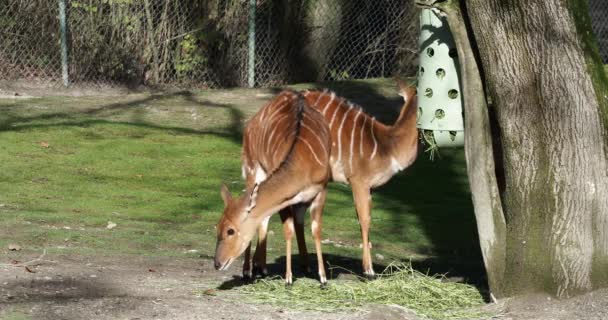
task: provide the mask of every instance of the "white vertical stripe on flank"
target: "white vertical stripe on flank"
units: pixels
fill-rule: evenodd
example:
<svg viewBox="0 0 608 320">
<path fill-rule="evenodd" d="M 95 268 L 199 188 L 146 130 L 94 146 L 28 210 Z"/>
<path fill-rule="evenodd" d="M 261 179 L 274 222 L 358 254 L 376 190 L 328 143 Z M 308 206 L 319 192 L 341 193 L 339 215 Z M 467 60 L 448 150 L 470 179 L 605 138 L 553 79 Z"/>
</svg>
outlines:
<svg viewBox="0 0 608 320">
<path fill-rule="evenodd" d="M 273 146 L 276 144 L 272 143 L 272 139 L 276 130 L 277 126 L 274 126 L 269 137 L 267 141 L 268 144 L 267 145 Z"/>
<path fill-rule="evenodd" d="M 290 115 L 288 114 L 282 114 L 276 119 L 277 120 L 271 121 L 271 119 L 265 123 L 267 127 L 268 126 L 272 126 L 272 130 L 270 135 L 266 140 L 266 148 L 269 149 L 276 147 L 276 144 L 272 142 L 272 138 L 274 137 L 274 134 L 278 126 L 281 122 L 282 121 Z M 281 136 L 277 135 L 277 138 Z M 257 145 L 261 145 L 261 143 Z"/>
<path fill-rule="evenodd" d="M 348 114 L 352 109 L 352 105 L 349 105 L 349 107 L 347 111 L 346 111 L 339 127 L 337 135 L 338 143 L 338 158 L 337 162 L 340 163 L 341 161 L 341 140 L 342 142 L 341 133 L 342 129 L 345 121 L 348 115 Z"/>
<path fill-rule="evenodd" d="M 374 142 L 374 146 L 373 151 L 370 157 L 370 160 L 373 159 L 376 153 L 377 149 L 377 143 L 376 138 L 374 132 L 374 118 L 372 118 L 371 121 L 371 134 Z"/>
<path fill-rule="evenodd" d="M 317 98 L 318 99 L 314 102 L 313 107 L 315 107 L 319 102 L 322 97 L 325 96 L 326 92 L 326 90 L 325 90 L 321 92 Z"/>
<path fill-rule="evenodd" d="M 315 159 L 321 166 L 325 166 L 319 159 L 316 154 L 314 150 L 308 141 L 303 138 L 300 136 L 298 136 L 298 139 L 306 144 L 308 148 L 309 148 Z"/>
<path fill-rule="evenodd" d="M 327 109 L 332 103 L 335 99 L 336 97 L 335 93 L 332 92 L 331 95 L 331 97 L 328 103 L 326 104 L 321 113 L 324 115 L 325 115 L 325 112 Z"/>
<path fill-rule="evenodd" d="M 342 105 L 343 101 L 339 101 L 341 102 L 337 105 L 336 104 L 335 110 L 333 114 L 332 118 L 329 124 L 330 129 L 330 131 L 336 116 L 338 112 L 341 108 L 339 107 Z"/>
<path fill-rule="evenodd" d="M 367 120 L 367 116 L 364 116 L 364 121 L 361 127 L 360 136 L 360 156 L 363 157 L 363 135 L 365 127 L 366 122 Z"/>
<path fill-rule="evenodd" d="M 355 131 L 358 117 L 361 115 L 361 110 L 357 110 L 357 113 L 353 121 L 353 127 L 351 133 L 350 151 L 349 164 L 349 170 L 352 174 L 352 163 L 353 155 L 354 139 Z"/>
<path fill-rule="evenodd" d="M 319 145 L 322 146 L 323 146 L 323 141 L 321 139 L 314 130 L 307 125 L 306 125 L 303 121 L 302 126 L 310 131 L 317 139 L 319 141 Z M 325 156 L 326 155 L 327 157 L 327 150 L 324 149 L 326 148 L 323 148 Z"/>
<path fill-rule="evenodd" d="M 265 123 L 272 123 L 272 120 L 276 114 L 280 112 L 280 111 L 284 106 L 289 105 L 289 103 L 286 103 L 278 105 L 271 115 L 269 117 L 267 122 Z M 289 102 L 289 100 L 288 100 L 285 102 Z"/>
<path fill-rule="evenodd" d="M 280 146 L 275 146 L 275 148 L 272 155 L 272 159 L 275 159 L 276 157 L 276 153 L 280 150 Z"/>
</svg>

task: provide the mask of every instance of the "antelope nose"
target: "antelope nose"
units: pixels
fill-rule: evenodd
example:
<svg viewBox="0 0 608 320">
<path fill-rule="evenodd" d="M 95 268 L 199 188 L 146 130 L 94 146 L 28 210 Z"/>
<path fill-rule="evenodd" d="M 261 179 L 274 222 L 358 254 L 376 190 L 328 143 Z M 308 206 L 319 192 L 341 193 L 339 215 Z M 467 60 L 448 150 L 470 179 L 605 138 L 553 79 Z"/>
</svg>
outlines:
<svg viewBox="0 0 608 320">
<path fill-rule="evenodd" d="M 219 261 L 215 260 L 214 262 L 214 266 L 216 270 L 219 270 L 220 269 L 222 265 Z"/>
</svg>

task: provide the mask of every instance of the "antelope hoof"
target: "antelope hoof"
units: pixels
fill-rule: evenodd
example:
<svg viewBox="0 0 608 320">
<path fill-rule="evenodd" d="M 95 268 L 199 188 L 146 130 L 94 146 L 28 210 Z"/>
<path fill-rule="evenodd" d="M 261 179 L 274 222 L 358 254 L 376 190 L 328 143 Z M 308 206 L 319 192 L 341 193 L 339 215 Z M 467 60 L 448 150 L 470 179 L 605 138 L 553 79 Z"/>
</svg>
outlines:
<svg viewBox="0 0 608 320">
<path fill-rule="evenodd" d="M 364 275 L 367 280 L 370 281 L 376 280 L 378 278 L 375 274 L 371 273 L 373 274 L 367 274 L 367 273 Z"/>
<path fill-rule="evenodd" d="M 319 277 L 320 283 L 321 281 L 320 288 L 321 290 L 327 289 L 327 280 L 325 275 L 324 274 L 320 274 Z"/>
<path fill-rule="evenodd" d="M 252 281 L 253 279 L 251 271 L 243 271 L 242 278 L 243 281 L 248 282 Z"/>
<path fill-rule="evenodd" d="M 267 275 L 267 269 L 262 267 L 254 266 L 253 269 L 252 274 L 253 272 L 253 278 L 258 277 L 265 278 Z"/>
</svg>

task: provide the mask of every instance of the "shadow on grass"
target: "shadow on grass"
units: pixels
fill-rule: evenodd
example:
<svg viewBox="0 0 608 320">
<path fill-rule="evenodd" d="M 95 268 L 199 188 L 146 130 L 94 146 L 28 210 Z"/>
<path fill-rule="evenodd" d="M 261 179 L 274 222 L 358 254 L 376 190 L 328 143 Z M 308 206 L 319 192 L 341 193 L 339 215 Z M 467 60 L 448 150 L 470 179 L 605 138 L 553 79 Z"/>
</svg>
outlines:
<svg viewBox="0 0 608 320">
<path fill-rule="evenodd" d="M 92 108 L 69 112 L 54 112 L 31 116 L 18 116 L 19 107 L 29 105 L 31 101 L 23 100 L 11 105 L 11 109 L 18 111 L 4 111 L 0 119 L 0 131 L 17 131 L 35 128 L 41 128 L 57 126 L 71 126 L 84 127 L 97 124 L 120 124 L 145 128 L 165 130 L 187 134 L 209 134 L 224 138 L 228 138 L 237 143 L 241 143 L 243 117 L 243 113 L 233 105 L 213 102 L 208 100 L 198 100 L 190 91 L 182 91 L 174 93 L 155 95 L 123 103 L 114 103 Z M 174 98 L 181 98 L 194 105 L 207 108 L 223 108 L 228 110 L 230 114 L 230 123 L 221 130 L 202 130 L 173 126 L 165 126 L 143 120 L 143 116 L 146 112 L 145 107 L 147 103 L 157 102 Z M 116 116 L 128 112 L 133 112 L 131 119 L 127 121 L 116 121 L 109 119 L 100 119 L 98 118 Z M 46 120 L 54 122 L 48 123 L 40 122 Z"/>
</svg>

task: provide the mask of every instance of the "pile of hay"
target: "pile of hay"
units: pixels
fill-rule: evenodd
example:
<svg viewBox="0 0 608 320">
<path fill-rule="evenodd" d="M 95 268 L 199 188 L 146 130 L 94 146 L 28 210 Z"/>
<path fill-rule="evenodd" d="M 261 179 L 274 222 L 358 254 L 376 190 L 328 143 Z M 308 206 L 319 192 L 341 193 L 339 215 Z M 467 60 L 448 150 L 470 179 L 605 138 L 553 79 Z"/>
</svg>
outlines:
<svg viewBox="0 0 608 320">
<path fill-rule="evenodd" d="M 486 316 L 478 307 L 484 303 L 481 295 L 475 287 L 469 285 L 444 281 L 443 277 L 426 275 L 412 269 L 411 265 L 401 264 L 391 264 L 376 280 L 366 281 L 361 278 L 357 280 L 331 280 L 326 289 L 321 289 L 318 281 L 311 279 L 297 279 L 291 288 L 286 288 L 284 281 L 279 278 L 259 280 L 252 284 L 241 287 L 239 291 L 245 293 L 245 298 L 252 302 L 268 304 L 297 310 L 338 311 L 358 310 L 367 304 L 399 305 L 407 308 L 422 316 L 438 319 L 468 319 Z"/>
</svg>

